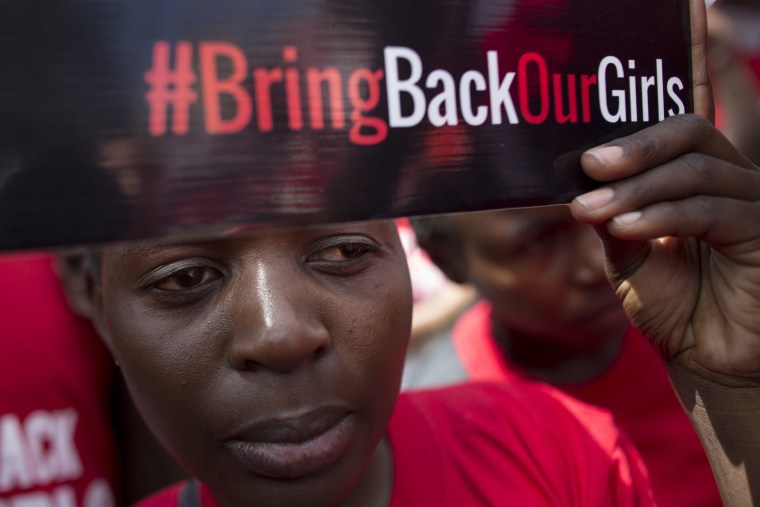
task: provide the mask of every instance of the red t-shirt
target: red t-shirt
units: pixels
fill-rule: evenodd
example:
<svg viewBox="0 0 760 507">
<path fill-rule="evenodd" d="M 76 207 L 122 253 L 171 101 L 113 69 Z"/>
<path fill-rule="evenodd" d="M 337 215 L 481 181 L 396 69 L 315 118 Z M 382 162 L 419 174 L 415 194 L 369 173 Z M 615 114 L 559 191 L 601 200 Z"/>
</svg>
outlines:
<svg viewBox="0 0 760 507">
<path fill-rule="evenodd" d="M 504 505 L 525 507 L 542 506 L 615 506 L 654 505 L 645 467 L 630 441 L 618 432 L 608 413 L 570 399 L 548 386 L 485 383 L 463 385 L 434 390 L 402 393 L 388 429 L 394 464 L 393 490 L 390 507 L 445 506 L 458 507 Z M 178 505 L 179 484 L 138 503 L 139 507 L 174 507 Z M 201 486 L 201 507 L 217 507 L 209 491 Z"/>
<path fill-rule="evenodd" d="M 0 507 L 108 507 L 115 504 L 116 452 L 108 411 L 108 392 L 114 369 L 112 361 L 90 324 L 70 311 L 53 271 L 50 257 L 41 254 L 0 258 L 0 278 L 5 288 L 0 295 L 1 320 L 0 389 Z"/>
<path fill-rule="evenodd" d="M 579 384 L 554 386 L 575 398 L 610 411 L 642 455 L 651 476 L 656 499 L 661 507 L 684 506 L 693 507 L 722 505 L 710 467 L 700 441 L 672 390 L 665 368 L 657 352 L 636 329 L 630 328 L 626 335 L 619 355 L 606 371 L 592 381 Z M 452 337 L 455 353 L 473 381 L 533 380 L 528 373 L 510 361 L 492 335 L 489 303 L 483 302 L 477 304 L 461 317 L 453 329 Z"/>
</svg>

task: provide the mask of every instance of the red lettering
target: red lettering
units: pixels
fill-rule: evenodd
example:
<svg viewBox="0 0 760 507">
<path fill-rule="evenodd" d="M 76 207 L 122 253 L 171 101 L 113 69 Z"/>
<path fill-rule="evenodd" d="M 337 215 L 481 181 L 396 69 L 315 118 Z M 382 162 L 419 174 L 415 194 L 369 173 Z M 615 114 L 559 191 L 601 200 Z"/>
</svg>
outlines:
<svg viewBox="0 0 760 507">
<path fill-rule="evenodd" d="M 247 74 L 247 65 L 245 55 L 239 48 L 232 44 L 223 42 L 202 42 L 199 47 L 205 123 L 207 132 L 211 134 L 223 134 L 239 132 L 249 124 L 252 112 L 252 105 L 250 96 L 241 85 Z M 235 115 L 226 120 L 222 118 L 220 94 L 231 96 L 235 103 Z M 217 62 L 220 57 L 228 59 L 231 64 L 232 72 L 229 78 L 222 80 L 219 76 Z"/>
<path fill-rule="evenodd" d="M 581 75 L 581 84 L 582 92 L 581 96 L 582 106 L 582 119 L 584 123 L 588 123 L 591 121 L 590 104 L 591 104 L 590 97 L 590 86 L 598 84 L 598 80 L 597 75 Z"/>
<path fill-rule="evenodd" d="M 257 117 L 259 130 L 263 132 L 268 132 L 272 131 L 274 126 L 273 119 L 271 92 L 271 84 L 281 82 L 283 78 L 281 69 L 277 68 L 269 70 L 261 68 L 257 68 L 254 72 L 255 93 L 256 99 L 256 105 L 258 112 Z"/>
<path fill-rule="evenodd" d="M 303 129 L 302 107 L 300 94 L 299 75 L 298 70 L 294 68 L 290 68 L 285 71 L 285 80 L 286 102 L 288 114 L 288 125 L 291 130 L 297 131 Z M 297 60 L 297 49 L 293 46 L 286 46 L 283 50 L 283 59 L 288 63 L 295 63 Z"/>
<path fill-rule="evenodd" d="M 377 105 L 380 99 L 380 89 L 379 82 L 383 79 L 384 73 L 381 69 L 373 73 L 368 69 L 358 69 L 349 77 L 348 88 L 349 101 L 353 107 L 351 115 L 352 126 L 349 132 L 349 140 L 358 145 L 372 145 L 381 143 L 387 137 L 388 129 L 387 122 L 381 118 L 363 116 L 362 114 L 373 110 Z M 367 84 L 367 98 L 362 98 L 361 89 L 362 82 Z M 362 129 L 369 129 L 371 133 L 363 133 Z"/>
<path fill-rule="evenodd" d="M 159 41 L 154 44 L 153 53 L 153 66 L 144 76 L 146 83 L 151 87 L 145 96 L 150 107 L 149 118 L 149 130 L 152 136 L 165 135 L 169 104 L 173 110 L 172 132 L 177 135 L 182 135 L 188 133 L 189 123 L 189 105 L 197 100 L 197 96 L 191 87 L 196 78 L 195 74 L 192 69 L 192 47 L 190 43 L 185 41 L 177 43 L 175 59 L 175 70 L 171 69 L 169 62 L 170 45 L 163 41 Z"/>
<path fill-rule="evenodd" d="M 549 85 L 548 72 L 545 60 L 541 55 L 535 52 L 527 52 L 521 56 L 518 63 L 519 89 L 519 96 L 520 108 L 523 116 L 530 124 L 539 124 L 544 122 L 548 116 L 550 104 L 549 101 Z M 540 101 L 540 109 L 538 114 L 533 114 L 530 110 L 529 100 L 530 96 L 528 73 L 528 64 L 532 62 L 537 67 L 538 75 L 538 97 Z"/>
<path fill-rule="evenodd" d="M 320 130 L 324 128 L 322 83 L 327 83 L 329 108 L 332 127 L 335 129 L 343 129 L 345 125 L 343 97 L 341 84 L 342 82 L 342 77 L 339 71 L 335 68 L 328 68 L 321 71 L 311 67 L 307 72 L 307 87 L 309 100 L 311 127 L 314 129 Z"/>
<path fill-rule="evenodd" d="M 567 85 L 568 111 L 566 114 L 563 102 L 563 97 L 562 76 L 554 73 L 553 78 L 554 100 L 555 118 L 558 124 L 571 123 L 578 123 L 578 117 L 577 94 L 576 76 L 572 74 L 567 75 Z"/>
</svg>

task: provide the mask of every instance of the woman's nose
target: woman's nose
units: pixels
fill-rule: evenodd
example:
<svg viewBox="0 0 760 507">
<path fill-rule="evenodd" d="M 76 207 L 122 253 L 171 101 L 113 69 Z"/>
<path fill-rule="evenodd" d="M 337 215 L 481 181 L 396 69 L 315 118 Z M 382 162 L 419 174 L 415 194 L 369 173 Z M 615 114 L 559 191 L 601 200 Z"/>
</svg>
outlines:
<svg viewBox="0 0 760 507">
<path fill-rule="evenodd" d="M 577 233 L 574 253 L 576 261 L 574 272 L 574 277 L 577 283 L 588 285 L 596 285 L 602 283 L 607 283 L 607 279 L 604 267 L 604 253 L 601 241 L 592 227 L 583 225 Z"/>
<path fill-rule="evenodd" d="M 316 360 L 328 350 L 331 344 L 331 336 L 323 321 L 318 287 L 308 283 L 308 275 L 296 266 L 280 266 L 260 261 L 247 277 L 251 281 L 242 286 L 246 289 L 236 291 L 233 306 L 233 335 L 229 351 L 229 363 L 237 370 L 267 369 L 282 373 L 289 373 L 305 363 Z"/>
</svg>

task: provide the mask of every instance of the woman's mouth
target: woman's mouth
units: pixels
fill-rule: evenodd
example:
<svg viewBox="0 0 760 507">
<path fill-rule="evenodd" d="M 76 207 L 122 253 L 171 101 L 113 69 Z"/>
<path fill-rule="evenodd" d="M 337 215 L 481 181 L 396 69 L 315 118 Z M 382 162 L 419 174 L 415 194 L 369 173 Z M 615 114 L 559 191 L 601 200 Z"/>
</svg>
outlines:
<svg viewBox="0 0 760 507">
<path fill-rule="evenodd" d="M 226 441 L 225 445 L 244 466 L 257 475 L 280 480 L 292 480 L 316 474 L 328 468 L 342 458 L 351 446 L 355 431 L 355 416 L 344 408 L 320 408 L 296 417 L 274 418 L 256 422 Z"/>
</svg>

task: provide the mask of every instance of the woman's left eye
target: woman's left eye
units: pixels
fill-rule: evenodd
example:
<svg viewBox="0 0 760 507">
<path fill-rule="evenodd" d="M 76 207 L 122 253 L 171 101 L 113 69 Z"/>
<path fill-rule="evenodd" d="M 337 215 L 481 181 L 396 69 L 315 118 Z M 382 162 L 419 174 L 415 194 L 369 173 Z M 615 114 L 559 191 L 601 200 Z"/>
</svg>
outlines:
<svg viewBox="0 0 760 507">
<path fill-rule="evenodd" d="M 192 290 L 217 279 L 222 275 L 219 271 L 210 267 L 189 267 L 177 271 L 154 284 L 155 288 L 167 292 L 178 292 Z"/>
<path fill-rule="evenodd" d="M 324 248 L 313 254 L 308 259 L 312 261 L 325 262 L 342 262 L 351 261 L 360 258 L 369 252 L 373 250 L 372 246 L 366 244 L 356 243 L 347 243 L 345 244 L 337 245 Z"/>
<path fill-rule="evenodd" d="M 307 255 L 306 262 L 313 264 L 321 269 L 334 270 L 350 270 L 358 267 L 364 264 L 364 260 L 370 258 L 366 255 L 375 252 L 378 248 L 371 240 L 360 237 L 336 237 L 329 238 L 317 244 L 311 254 Z"/>
</svg>

